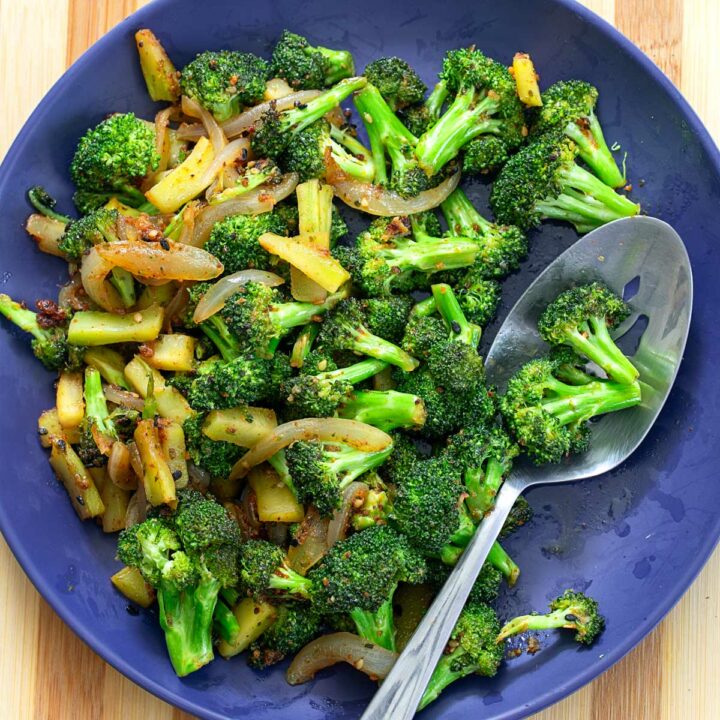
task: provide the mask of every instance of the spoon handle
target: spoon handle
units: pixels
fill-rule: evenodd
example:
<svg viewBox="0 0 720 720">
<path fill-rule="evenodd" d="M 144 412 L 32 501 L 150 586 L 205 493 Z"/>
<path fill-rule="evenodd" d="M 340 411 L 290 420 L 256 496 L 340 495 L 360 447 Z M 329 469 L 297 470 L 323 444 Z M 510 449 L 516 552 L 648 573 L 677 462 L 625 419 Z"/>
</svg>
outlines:
<svg viewBox="0 0 720 720">
<path fill-rule="evenodd" d="M 448 639 L 464 605 L 471 589 L 516 499 L 526 486 L 522 480 L 511 476 L 506 480 L 497 496 L 495 509 L 482 522 L 454 570 L 439 593 L 389 674 L 382 684 L 362 716 L 362 720 L 408 720 L 413 717 L 432 673 L 447 644 Z"/>
</svg>

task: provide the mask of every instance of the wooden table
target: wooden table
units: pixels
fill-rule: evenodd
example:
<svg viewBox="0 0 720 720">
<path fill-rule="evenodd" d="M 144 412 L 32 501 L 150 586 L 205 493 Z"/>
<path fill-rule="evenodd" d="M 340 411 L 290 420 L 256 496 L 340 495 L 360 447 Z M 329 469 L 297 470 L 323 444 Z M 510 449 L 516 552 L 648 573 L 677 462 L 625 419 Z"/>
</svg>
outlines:
<svg viewBox="0 0 720 720">
<path fill-rule="evenodd" d="M 0 540 L 0 717 L 4 720 L 122 720 L 139 718 L 186 720 L 190 717 L 155 698 L 120 675 L 76 638 L 34 590 L 4 543 Z M 717 652 L 720 642 L 720 552 L 716 552 L 698 579 L 667 619 L 635 650 L 591 685 L 535 717 L 539 720 L 713 720 L 720 715 L 720 663 Z M 32 109 L 62 72 L 94 41 L 134 10 L 145 4 L 145 0 L 0 0 L 0 156 L 4 154 Z M 584 0 L 584 4 L 611 22 L 647 52 L 685 94 L 715 136 L 720 139 L 720 92 L 710 84 L 720 73 L 720 61 L 714 46 L 720 29 L 720 2 L 716 0 Z"/>
</svg>

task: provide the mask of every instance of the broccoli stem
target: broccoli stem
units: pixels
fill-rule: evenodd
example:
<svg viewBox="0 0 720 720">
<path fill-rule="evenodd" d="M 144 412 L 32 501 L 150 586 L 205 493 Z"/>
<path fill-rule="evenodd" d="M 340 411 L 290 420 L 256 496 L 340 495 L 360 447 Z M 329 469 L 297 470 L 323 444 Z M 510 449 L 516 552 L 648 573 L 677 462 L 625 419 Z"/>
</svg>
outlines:
<svg viewBox="0 0 720 720">
<path fill-rule="evenodd" d="M 45 216 L 63 223 L 67 224 L 71 222 L 71 218 L 59 213 L 54 210 L 55 201 L 41 186 L 34 186 L 28 192 L 28 198 L 33 207 L 40 213 Z"/>
<path fill-rule="evenodd" d="M 222 599 L 218 599 L 215 609 L 213 619 L 213 627 L 216 635 L 226 642 L 231 642 L 240 633 L 240 626 L 234 614 L 228 605 Z"/>
<path fill-rule="evenodd" d="M 283 335 L 290 331 L 292 328 L 307 325 L 327 309 L 324 305 L 318 305 L 310 302 L 305 303 L 296 301 L 274 305 L 270 312 L 273 324 L 277 327 L 280 334 Z"/>
<path fill-rule="evenodd" d="M 620 170 L 606 143 L 601 126 L 594 112 L 590 112 L 587 127 L 583 127 L 574 121 L 569 122 L 563 132 L 574 141 L 578 147 L 580 156 L 600 179 L 607 185 L 614 188 L 622 187 L 626 181 L 625 176 Z"/>
<path fill-rule="evenodd" d="M 472 673 L 472 668 L 461 662 L 456 662 L 461 654 L 465 651 L 459 648 L 452 653 L 442 655 L 437 664 L 418 706 L 418 712 L 438 698 L 444 689 L 457 680 L 467 675 Z"/>
<path fill-rule="evenodd" d="M 319 324 L 313 323 L 305 326 L 300 332 L 294 344 L 291 355 L 291 366 L 297 368 L 302 368 L 305 360 L 312 349 L 312 346 L 319 332 Z"/>
<path fill-rule="evenodd" d="M 490 229 L 491 223 L 478 212 L 462 189 L 458 188 L 441 203 L 441 209 L 452 235 L 458 235 L 472 238 L 483 235 Z"/>
<path fill-rule="evenodd" d="M 496 541 L 493 545 L 485 561 L 501 572 L 510 586 L 515 584 L 520 573 L 520 569 L 500 544 Z M 443 549 L 440 560 L 445 564 L 452 566 L 456 565 L 465 548 L 454 545 L 446 545 Z"/>
<path fill-rule="evenodd" d="M 302 599 L 310 599 L 312 590 L 312 581 L 302 576 L 288 567 L 284 565 L 276 569 L 275 573 L 271 576 L 268 587 L 273 590 L 281 591 L 283 596 L 296 597 Z"/>
<path fill-rule="evenodd" d="M 372 182 L 375 175 L 375 167 L 371 153 L 356 139 L 331 123 L 330 128 L 330 145 L 333 159 L 343 172 L 363 182 Z"/>
<path fill-rule="evenodd" d="M 402 272 L 414 270 L 427 273 L 464 268 L 474 263 L 479 251 L 478 243 L 465 238 L 437 238 L 421 237 L 392 249 L 382 249 L 379 254 L 390 264 L 396 267 Z"/>
<path fill-rule="evenodd" d="M 378 428 L 387 432 L 399 428 L 414 428 L 421 427 L 425 420 L 425 409 L 421 400 L 416 395 L 390 390 L 383 391 L 371 390 L 353 392 L 349 400 L 341 406 L 338 413 L 340 417 L 356 420 Z"/>
<path fill-rule="evenodd" d="M 276 472 L 281 480 L 293 494 L 297 500 L 297 490 L 292 479 L 287 463 L 284 449 L 280 450 L 272 456 L 267 461 Z"/>
<path fill-rule="evenodd" d="M 217 348 L 224 360 L 230 361 L 240 356 L 241 352 L 241 347 L 236 337 L 231 333 L 222 319 L 217 315 L 213 315 L 205 321 L 201 323 L 199 327 Z"/>
<path fill-rule="evenodd" d="M 164 632 L 167 647 L 171 662 L 178 676 L 183 677 L 195 671 L 213 660 L 212 628 L 213 616 L 221 583 L 212 578 L 201 581 L 197 586 L 179 591 L 173 587 L 163 585 L 158 589 L 159 621 Z"/>
<path fill-rule="evenodd" d="M 376 612 L 372 612 L 354 608 L 349 614 L 355 624 L 360 637 L 376 644 L 391 651 L 396 653 L 395 632 L 393 614 L 393 591 L 390 596 L 380 607 Z"/>
<path fill-rule="evenodd" d="M 445 284 L 435 284 L 431 288 L 437 309 L 451 332 L 458 341 L 475 348 L 479 345 L 481 333 L 481 328 L 468 322 L 454 292 L 450 286 Z"/>
<path fill-rule="evenodd" d="M 562 608 L 548 614 L 542 615 L 525 615 L 514 618 L 504 625 L 501 633 L 498 637 L 497 642 L 501 642 L 506 639 L 515 635 L 531 630 L 546 630 L 562 628 L 572 629 L 576 629 L 576 620 L 569 621 L 568 616 L 573 617 L 568 608 Z"/>
<path fill-rule="evenodd" d="M 368 452 L 360 450 L 346 449 L 338 451 L 326 450 L 326 455 L 331 463 L 334 474 L 342 479 L 338 486 L 338 491 L 341 492 L 352 482 L 365 473 L 382 464 L 392 451 L 393 445 L 391 444 L 385 449 L 380 451 Z"/>
<path fill-rule="evenodd" d="M 306 52 L 311 55 L 314 50 L 323 56 L 325 63 L 325 81 L 327 85 L 332 85 L 345 78 L 351 76 L 354 71 L 354 63 L 352 55 L 349 51 L 341 50 L 335 50 L 319 46 L 312 48 L 306 48 Z"/>
<path fill-rule="evenodd" d="M 323 379 L 334 380 L 344 380 L 354 385 L 370 378 L 380 372 L 388 366 L 386 362 L 373 358 L 369 358 L 344 368 L 326 372 L 320 375 Z"/>
<path fill-rule="evenodd" d="M 113 268 L 110 278 L 110 282 L 117 291 L 124 307 L 129 309 L 135 305 L 137 300 L 136 296 L 134 278 L 128 271 L 122 268 Z"/>
<path fill-rule="evenodd" d="M 430 117 L 434 119 L 439 118 L 442 111 L 442 108 L 449 94 L 446 83 L 443 81 L 439 81 L 434 87 L 424 104 Z"/>
<path fill-rule="evenodd" d="M 5 294 L 0 294 L 0 314 L 1 314 L 20 329 L 30 334 L 38 341 L 45 341 L 50 340 L 50 334 L 38 325 L 36 313 L 24 307 Z"/>
<path fill-rule="evenodd" d="M 386 185 L 388 181 L 385 152 L 389 157 L 393 170 L 401 173 L 414 167 L 413 162 L 406 156 L 407 148 L 415 145 L 417 140 L 402 123 L 392 111 L 376 88 L 369 84 L 355 96 L 355 104 L 365 123 L 375 168 L 375 185 Z"/>
<path fill-rule="evenodd" d="M 464 484 L 469 494 L 465 502 L 474 520 L 478 523 L 494 505 L 496 495 L 502 484 L 505 470 L 502 463 L 495 458 L 491 457 L 485 462 L 485 468 L 467 468 L 464 477 Z"/>
<path fill-rule="evenodd" d="M 87 367 L 85 373 L 84 391 L 85 407 L 85 416 L 92 421 L 101 433 L 117 440 L 117 432 L 113 422 L 110 418 L 106 399 L 103 390 L 100 372 L 96 369 L 91 367 Z"/>
<path fill-rule="evenodd" d="M 636 215 L 641 210 L 639 206 L 604 183 L 594 175 L 574 162 L 558 171 L 558 180 L 562 187 L 561 193 L 556 198 L 548 198 L 537 203 L 537 210 L 552 219 L 566 220 L 578 225 L 578 218 L 587 226 L 597 226 L 618 219 Z"/>
<path fill-rule="evenodd" d="M 416 145 L 416 154 L 420 165 L 430 176 L 434 175 L 460 152 L 461 148 L 468 142 L 479 135 L 487 133 L 497 133 L 501 122 L 488 118 L 499 109 L 497 100 L 481 94 L 474 88 L 460 90 L 448 109 L 430 129 L 423 134 Z"/>
<path fill-rule="evenodd" d="M 546 386 L 555 395 L 542 399 L 542 406 L 545 411 L 551 414 L 563 425 L 578 422 L 584 422 L 592 417 L 634 406 L 640 403 L 641 399 L 640 385 L 636 382 L 629 385 L 615 382 L 597 380 L 578 387 L 573 386 L 557 381 L 548 382 Z"/>
<path fill-rule="evenodd" d="M 211 205 L 216 205 L 243 195 L 258 187 L 266 182 L 277 173 L 277 167 L 273 164 L 269 164 L 267 168 L 245 173 L 237 184 L 224 190 L 211 198 L 208 203 Z M 182 217 L 182 211 L 178 214 Z"/>
<path fill-rule="evenodd" d="M 156 339 L 160 332 L 164 315 L 164 308 L 154 305 L 134 314 L 118 315 L 109 312 L 91 311 L 80 311 L 75 313 L 72 318 L 68 329 L 68 342 L 73 345 L 89 345 L 93 346 L 127 342 L 145 342 Z"/>
<path fill-rule="evenodd" d="M 411 372 L 419 365 L 418 361 L 396 345 L 378 336 L 371 333 L 364 327 L 350 329 L 352 340 L 352 349 L 357 352 L 399 367 L 406 372 Z"/>
<path fill-rule="evenodd" d="M 633 383 L 640 374 L 631 362 L 616 345 L 609 333 L 605 317 L 591 317 L 586 324 L 566 334 L 566 342 L 580 354 L 590 359 L 601 367 L 616 381 L 627 384 Z"/>
<path fill-rule="evenodd" d="M 437 308 L 434 297 L 432 295 L 414 305 L 411 311 L 411 316 L 421 317 L 422 318 L 432 316 L 437 310 Z"/>
</svg>

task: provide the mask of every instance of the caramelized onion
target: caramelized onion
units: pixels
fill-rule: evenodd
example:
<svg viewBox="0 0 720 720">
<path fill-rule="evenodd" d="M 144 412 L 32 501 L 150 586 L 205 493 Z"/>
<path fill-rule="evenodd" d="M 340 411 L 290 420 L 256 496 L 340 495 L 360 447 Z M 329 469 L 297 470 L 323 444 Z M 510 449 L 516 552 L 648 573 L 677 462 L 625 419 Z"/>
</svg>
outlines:
<svg viewBox="0 0 720 720">
<path fill-rule="evenodd" d="M 204 186 L 209 186 L 213 179 L 221 173 L 225 167 L 234 163 L 243 153 L 249 149 L 249 140 L 246 138 L 237 138 L 221 149 L 215 156 L 211 164 L 207 169 L 200 180 L 200 184 Z"/>
<path fill-rule="evenodd" d="M 226 138 L 233 138 L 254 127 L 258 121 L 271 107 L 272 102 L 278 112 L 292 108 L 297 103 L 303 104 L 319 96 L 321 92 L 317 90 L 305 90 L 292 93 L 276 100 L 264 102 L 249 109 L 237 116 L 220 124 Z M 207 132 L 201 123 L 180 126 L 177 134 L 179 139 L 188 140 L 196 140 L 200 137 L 206 136 Z"/>
<path fill-rule="evenodd" d="M 258 187 L 236 198 L 214 205 L 208 205 L 201 210 L 196 217 L 191 245 L 198 247 L 202 247 L 209 237 L 213 227 L 216 223 L 230 216 L 239 214 L 252 215 L 270 211 L 279 202 L 290 195 L 294 191 L 298 181 L 298 174 L 290 173 L 283 176 L 282 180 L 275 185 Z"/>
<path fill-rule="evenodd" d="M 120 406 L 141 412 L 144 408 L 144 400 L 137 394 L 131 391 L 125 390 L 118 386 L 113 384 L 108 384 L 103 386 L 104 394 L 108 401 Z"/>
<path fill-rule="evenodd" d="M 147 509 L 148 505 L 144 488 L 144 483 L 140 482 L 137 489 L 128 502 L 125 518 L 125 529 L 145 521 L 147 518 Z"/>
<path fill-rule="evenodd" d="M 272 432 L 264 437 L 257 444 L 235 463 L 229 477 L 233 479 L 245 477 L 251 468 L 267 460 L 277 452 L 295 442 L 311 440 L 329 442 L 339 442 L 365 452 L 379 452 L 389 447 L 392 443 L 392 438 L 386 433 L 379 429 L 358 421 L 338 418 L 305 418 L 280 425 Z"/>
<path fill-rule="evenodd" d="M 383 216 L 404 216 L 429 210 L 440 205 L 458 185 L 461 174 L 459 170 L 434 188 L 422 192 L 411 198 L 404 198 L 394 191 L 369 183 L 364 183 L 351 178 L 341 171 L 330 157 L 328 163 L 327 181 L 333 188 L 335 195 L 351 207 L 372 215 Z"/>
<path fill-rule="evenodd" d="M 26 222 L 26 230 L 33 238 L 36 242 L 40 251 L 66 259 L 66 255 L 59 249 L 58 242 L 64 233 L 66 226 L 64 222 L 35 213 L 29 216 Z"/>
<path fill-rule="evenodd" d="M 171 154 L 171 144 L 168 129 L 170 118 L 173 108 L 169 107 L 158 112 L 155 117 L 156 149 L 160 157 L 160 161 L 157 168 L 156 173 L 164 172 L 168 168 Z"/>
<path fill-rule="evenodd" d="M 187 116 L 199 118 L 212 145 L 216 156 L 227 144 L 227 139 L 223 131 L 211 113 L 189 97 L 183 95 L 181 101 L 181 109 Z"/>
<path fill-rule="evenodd" d="M 375 680 L 386 678 L 397 659 L 398 655 L 356 635 L 346 632 L 339 632 L 322 636 L 310 642 L 296 655 L 287 671 L 286 678 L 289 684 L 297 685 L 311 680 L 318 671 L 341 662 L 346 662 Z"/>
<path fill-rule="evenodd" d="M 202 297 L 198 303 L 193 315 L 193 322 L 199 323 L 207 319 L 222 309 L 227 299 L 237 292 L 239 288 L 250 282 L 259 283 L 272 287 L 276 287 L 284 283 L 284 279 L 273 273 L 255 269 L 247 269 L 232 274 L 222 278 L 215 283 L 211 287 Z"/>
<path fill-rule="evenodd" d="M 101 245 L 95 245 L 83 257 L 80 271 L 83 288 L 92 301 L 103 309 L 110 312 L 123 313 L 125 309 L 120 297 L 115 289 L 106 279 L 115 265 L 98 252 Z M 129 244 L 125 242 L 116 244 Z"/>
<path fill-rule="evenodd" d="M 136 490 L 138 484 L 136 476 L 131 466 L 130 457 L 130 452 L 126 445 L 120 441 L 115 441 L 112 446 L 108 459 L 107 466 L 107 474 L 113 484 L 122 489 L 127 490 Z"/>
<path fill-rule="evenodd" d="M 357 500 L 364 501 L 369 491 L 367 484 L 355 480 L 344 489 L 340 507 L 333 514 L 328 526 L 327 541 L 328 547 L 332 547 L 337 541 L 345 539 L 349 523 Z"/>
<path fill-rule="evenodd" d="M 287 554 L 289 566 L 297 573 L 304 575 L 325 556 L 328 549 L 327 539 L 328 531 L 328 520 L 321 517 L 319 511 L 314 506 L 310 506 L 307 511 L 297 533 L 299 544 L 290 547 Z"/>
</svg>

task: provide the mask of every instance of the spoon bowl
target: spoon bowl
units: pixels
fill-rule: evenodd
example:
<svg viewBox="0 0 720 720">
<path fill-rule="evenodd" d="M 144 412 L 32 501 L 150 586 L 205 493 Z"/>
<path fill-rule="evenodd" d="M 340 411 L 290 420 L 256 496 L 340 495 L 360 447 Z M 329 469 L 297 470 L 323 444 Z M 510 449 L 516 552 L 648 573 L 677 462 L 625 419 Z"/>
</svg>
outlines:
<svg viewBox="0 0 720 720">
<path fill-rule="evenodd" d="M 526 460 L 518 461 L 497 495 L 494 511 L 482 521 L 467 549 L 363 715 L 362 720 L 407 720 L 412 717 L 476 578 L 517 497 L 531 486 L 575 481 L 600 475 L 619 465 L 640 445 L 655 421 L 670 392 L 681 362 L 689 329 L 693 300 L 692 273 L 687 253 L 680 237 L 668 224 L 655 218 L 637 217 L 615 221 L 584 236 L 546 268 L 527 289 L 508 314 L 486 358 L 488 381 L 503 391 L 509 378 L 526 362 L 546 353 L 550 347 L 540 338 L 536 325 L 542 311 L 563 291 L 575 285 L 601 281 L 628 301 L 632 313 L 613 335 L 640 372 L 642 402 L 638 406 L 602 417 L 591 424 L 590 449 L 586 453 L 570 456 L 559 464 L 534 465 Z"/>
</svg>

